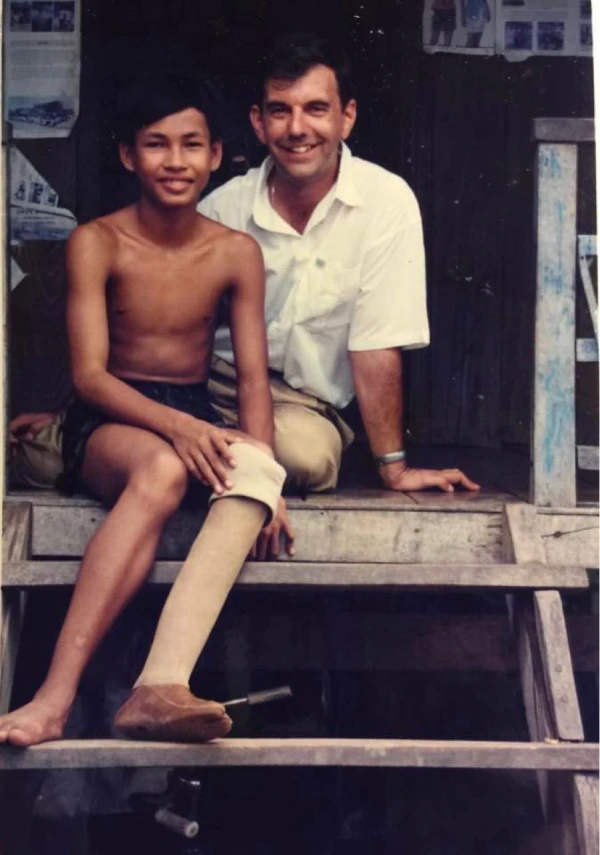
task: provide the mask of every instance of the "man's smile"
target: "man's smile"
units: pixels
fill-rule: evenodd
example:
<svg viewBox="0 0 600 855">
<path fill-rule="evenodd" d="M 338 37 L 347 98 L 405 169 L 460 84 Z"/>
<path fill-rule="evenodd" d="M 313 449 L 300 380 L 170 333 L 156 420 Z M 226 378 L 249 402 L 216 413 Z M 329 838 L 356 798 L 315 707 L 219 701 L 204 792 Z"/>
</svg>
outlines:
<svg viewBox="0 0 600 855">
<path fill-rule="evenodd" d="M 318 144 L 307 144 L 285 145 L 280 146 L 287 152 L 293 154 L 305 154 L 317 148 Z"/>
</svg>

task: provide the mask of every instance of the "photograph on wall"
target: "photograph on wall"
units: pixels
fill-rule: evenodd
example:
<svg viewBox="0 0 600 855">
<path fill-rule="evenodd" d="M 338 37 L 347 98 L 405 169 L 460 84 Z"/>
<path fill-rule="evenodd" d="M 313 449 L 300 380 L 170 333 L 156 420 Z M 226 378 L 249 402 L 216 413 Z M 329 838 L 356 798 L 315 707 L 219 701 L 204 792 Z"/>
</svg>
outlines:
<svg viewBox="0 0 600 855">
<path fill-rule="evenodd" d="M 430 52 L 441 50 L 452 52 L 472 52 L 485 54 L 494 52 L 495 21 L 494 12 L 495 0 L 426 0 L 424 8 L 423 23 L 423 41 L 425 49 Z"/>
<path fill-rule="evenodd" d="M 12 0 L 6 6 L 6 115 L 14 138 L 64 137 L 69 135 L 77 118 L 79 98 L 80 47 L 79 0 Z"/>
<path fill-rule="evenodd" d="M 511 60 L 521 60 L 533 55 L 564 56 L 591 55 L 593 47 L 591 11 L 591 0 L 504 0 L 425 0 L 423 15 L 423 46 L 425 51 L 431 53 L 439 51 L 472 54 L 500 54 Z"/>
<path fill-rule="evenodd" d="M 59 196 L 52 186 L 44 179 L 16 147 L 12 147 L 10 154 L 10 234 L 12 243 L 27 240 L 65 240 L 76 226 L 77 222 L 72 212 L 59 205 Z"/>
</svg>

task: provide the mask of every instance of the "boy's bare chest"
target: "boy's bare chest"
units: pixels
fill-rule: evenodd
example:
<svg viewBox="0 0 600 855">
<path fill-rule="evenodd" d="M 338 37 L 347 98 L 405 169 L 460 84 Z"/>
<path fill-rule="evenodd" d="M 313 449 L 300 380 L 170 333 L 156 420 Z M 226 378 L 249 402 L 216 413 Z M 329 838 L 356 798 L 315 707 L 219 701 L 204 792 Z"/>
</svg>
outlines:
<svg viewBox="0 0 600 855">
<path fill-rule="evenodd" d="M 209 258 L 199 258 L 194 254 L 182 254 L 153 252 L 143 259 L 125 257 L 116 265 L 107 290 L 108 310 L 113 319 L 132 327 L 144 327 L 148 325 L 170 328 L 191 328 L 211 321 L 217 310 L 219 299 L 227 286 L 222 270 Z"/>
</svg>

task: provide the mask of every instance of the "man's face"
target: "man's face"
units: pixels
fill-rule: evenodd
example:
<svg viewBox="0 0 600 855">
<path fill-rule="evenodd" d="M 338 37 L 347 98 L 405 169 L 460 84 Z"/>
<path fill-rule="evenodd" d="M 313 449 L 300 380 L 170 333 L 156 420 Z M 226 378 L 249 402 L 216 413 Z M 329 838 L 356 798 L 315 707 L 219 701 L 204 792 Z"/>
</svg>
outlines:
<svg viewBox="0 0 600 855">
<path fill-rule="evenodd" d="M 135 172 L 140 182 L 142 194 L 169 208 L 175 207 L 194 206 L 209 180 L 211 172 L 217 169 L 221 160 L 221 143 L 211 143 L 209 130 L 204 115 L 195 108 L 190 108 L 168 116 L 138 131 L 133 147 L 120 144 L 120 154 L 123 165 L 130 171 Z"/>
<path fill-rule="evenodd" d="M 306 186 L 328 177 L 335 178 L 340 142 L 349 136 L 356 118 L 356 102 L 352 100 L 343 108 L 340 100 L 335 73 L 328 66 L 318 65 L 294 82 L 272 79 L 266 81 L 263 106 L 253 105 L 250 116 L 256 135 L 268 148 L 275 161 L 280 174 L 298 186 Z"/>
</svg>

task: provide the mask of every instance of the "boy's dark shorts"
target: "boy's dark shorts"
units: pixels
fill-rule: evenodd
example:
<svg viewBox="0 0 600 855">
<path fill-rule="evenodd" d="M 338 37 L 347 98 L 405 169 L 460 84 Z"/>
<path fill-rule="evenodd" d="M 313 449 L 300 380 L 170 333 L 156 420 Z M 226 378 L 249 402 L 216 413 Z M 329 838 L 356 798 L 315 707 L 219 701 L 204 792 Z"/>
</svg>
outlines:
<svg viewBox="0 0 600 855">
<path fill-rule="evenodd" d="M 92 433 L 103 424 L 115 422 L 108 415 L 79 399 L 75 399 L 67 411 L 63 427 L 62 451 L 64 470 L 57 482 L 58 488 L 69 496 L 81 490 L 80 474 L 84 459 L 86 444 Z M 206 383 L 186 384 L 175 384 L 160 382 L 121 379 L 128 385 L 152 400 L 224 428 L 225 424 L 210 404 Z"/>
</svg>

